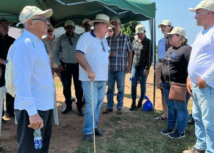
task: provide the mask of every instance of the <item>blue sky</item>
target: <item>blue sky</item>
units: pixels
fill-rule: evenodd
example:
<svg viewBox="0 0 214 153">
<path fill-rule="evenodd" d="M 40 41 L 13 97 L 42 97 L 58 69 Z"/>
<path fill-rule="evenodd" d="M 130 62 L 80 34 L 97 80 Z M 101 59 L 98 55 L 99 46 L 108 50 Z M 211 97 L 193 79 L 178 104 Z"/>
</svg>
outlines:
<svg viewBox="0 0 214 153">
<path fill-rule="evenodd" d="M 201 0 L 149 0 L 156 2 L 156 44 L 158 44 L 158 42 L 163 36 L 163 35 L 160 29 L 158 26 L 162 21 L 166 19 L 171 21 L 174 27 L 183 27 L 186 32 L 186 37 L 188 40 L 188 44 L 190 45 L 194 42 L 195 36 L 204 28 L 202 27 L 197 26 L 195 18 L 194 19 L 195 13 L 189 11 L 188 8 L 197 6 Z M 145 22 L 141 22 L 145 27 L 147 31 L 147 35 L 150 39 L 149 29 L 149 26 L 148 21 L 143 21 Z"/>
</svg>

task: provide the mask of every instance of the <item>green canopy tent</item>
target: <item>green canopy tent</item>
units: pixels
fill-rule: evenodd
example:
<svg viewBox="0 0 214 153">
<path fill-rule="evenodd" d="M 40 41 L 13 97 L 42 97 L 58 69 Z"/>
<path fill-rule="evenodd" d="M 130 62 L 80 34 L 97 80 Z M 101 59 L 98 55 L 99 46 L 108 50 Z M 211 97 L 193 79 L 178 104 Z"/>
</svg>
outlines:
<svg viewBox="0 0 214 153">
<path fill-rule="evenodd" d="M 149 20 L 151 37 L 153 44 L 153 55 L 155 55 L 155 14 L 156 8 L 155 3 L 148 0 L 15 0 L 0 0 L 0 16 L 5 18 L 10 21 L 14 23 L 12 26 L 19 22 L 18 17 L 21 10 L 27 5 L 31 5 L 36 6 L 44 10 L 45 9 L 52 8 L 54 13 L 50 20 L 54 27 L 58 27 L 63 26 L 64 22 L 69 19 L 73 20 L 77 25 L 81 25 L 84 18 L 94 19 L 97 14 L 101 13 L 106 14 L 111 17 L 116 16 L 121 19 L 122 24 L 126 23 L 130 21 L 142 21 Z M 155 87 L 154 89 L 153 103 L 155 106 Z M 153 58 L 153 65 L 155 62 L 155 58 Z M 155 85 L 155 80 L 154 83 Z"/>
</svg>

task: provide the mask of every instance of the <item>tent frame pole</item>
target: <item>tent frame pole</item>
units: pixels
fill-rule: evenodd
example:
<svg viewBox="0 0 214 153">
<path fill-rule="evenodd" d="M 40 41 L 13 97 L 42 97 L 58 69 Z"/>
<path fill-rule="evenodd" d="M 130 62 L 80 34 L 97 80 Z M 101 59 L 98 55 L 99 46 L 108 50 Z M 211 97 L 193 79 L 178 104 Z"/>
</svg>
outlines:
<svg viewBox="0 0 214 153">
<path fill-rule="evenodd" d="M 152 34 L 153 34 L 152 38 L 152 42 L 153 56 L 153 104 L 155 110 L 155 105 L 156 91 L 156 87 L 155 74 L 155 70 L 156 56 L 156 20 L 154 17 L 152 20 L 152 32 L 153 30 Z"/>
</svg>

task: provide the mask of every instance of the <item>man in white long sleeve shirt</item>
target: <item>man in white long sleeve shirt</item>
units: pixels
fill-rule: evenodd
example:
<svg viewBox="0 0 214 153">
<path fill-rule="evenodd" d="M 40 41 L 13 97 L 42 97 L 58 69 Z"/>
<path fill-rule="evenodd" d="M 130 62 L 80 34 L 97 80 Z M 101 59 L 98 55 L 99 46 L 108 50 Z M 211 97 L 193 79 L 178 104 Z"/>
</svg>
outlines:
<svg viewBox="0 0 214 153">
<path fill-rule="evenodd" d="M 190 8 L 190 12 L 191 11 L 196 13 L 195 17 L 198 26 L 203 26 L 204 29 L 197 34 L 195 41 L 192 46 L 192 50 L 188 68 L 188 72 L 189 76 L 187 80 L 187 88 L 189 92 L 193 97 L 193 102 L 194 100 L 192 114 L 195 121 L 195 134 L 197 138 L 196 144 L 193 150 L 184 151 L 184 153 L 214 153 L 214 1 L 210 0 L 204 0 L 199 3 L 194 9 Z"/>
<path fill-rule="evenodd" d="M 53 12 L 52 9 L 47 10 L 43 11 L 38 8 L 34 6 L 25 6 L 20 14 L 19 19 L 24 26 L 25 30 L 23 34 L 15 41 L 9 52 L 8 57 L 10 58 L 13 65 L 14 77 L 14 85 L 16 93 L 15 100 L 15 113 L 18 123 L 17 132 L 18 148 L 17 153 L 40 153 L 42 152 L 47 153 L 48 151 L 50 141 L 52 126 L 52 111 L 54 107 L 54 84 L 50 64 L 50 60 L 46 51 L 44 44 L 41 40 L 43 34 L 47 32 L 47 27 L 49 23 L 47 18 L 51 16 Z M 34 149 L 34 140 L 33 129 L 41 129 L 42 136 L 43 142 L 43 147 L 40 149 Z"/>
</svg>

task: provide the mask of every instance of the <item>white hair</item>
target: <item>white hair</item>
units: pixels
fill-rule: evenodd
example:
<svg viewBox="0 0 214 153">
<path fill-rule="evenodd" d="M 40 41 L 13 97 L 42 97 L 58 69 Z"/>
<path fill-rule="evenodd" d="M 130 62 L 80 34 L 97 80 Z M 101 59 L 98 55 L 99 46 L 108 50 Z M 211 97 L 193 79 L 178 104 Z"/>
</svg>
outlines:
<svg viewBox="0 0 214 153">
<path fill-rule="evenodd" d="M 23 25 L 26 30 L 27 27 L 27 23 L 26 21 Z"/>
</svg>

